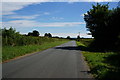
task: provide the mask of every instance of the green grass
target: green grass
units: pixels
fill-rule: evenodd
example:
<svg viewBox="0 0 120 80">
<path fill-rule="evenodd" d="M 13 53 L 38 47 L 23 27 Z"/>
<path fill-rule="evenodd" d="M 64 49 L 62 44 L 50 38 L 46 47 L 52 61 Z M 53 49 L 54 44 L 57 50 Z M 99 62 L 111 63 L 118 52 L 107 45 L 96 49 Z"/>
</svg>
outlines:
<svg viewBox="0 0 120 80">
<path fill-rule="evenodd" d="M 111 52 L 104 53 L 94 52 L 90 52 L 84 51 L 82 52 L 85 57 L 87 62 L 88 62 L 91 69 L 91 72 L 94 76 L 95 77 L 99 79 L 105 78 L 107 73 L 111 71 L 112 68 L 113 70 L 113 66 L 112 66 L 108 63 L 105 62 L 107 57 L 110 57 L 108 56 L 115 54 Z"/>
<path fill-rule="evenodd" d="M 77 42 L 77 45 L 81 47 L 81 46 L 87 49 L 81 49 L 83 50 L 82 53 L 84 55 L 85 59 L 90 67 L 91 71 L 91 72 L 95 78 L 100 79 L 98 80 L 106 79 L 104 80 L 109 79 L 116 79 L 114 78 L 118 79 L 119 78 L 120 80 L 119 76 L 120 72 L 120 67 L 119 63 L 120 61 L 119 57 L 120 59 L 120 54 L 118 54 L 114 52 L 93 52 L 89 49 L 88 44 L 89 44 L 92 42 L 90 41 L 91 42 L 87 41 L 86 43 L 86 40 L 84 41 L 85 40 Z"/>
<path fill-rule="evenodd" d="M 87 46 L 95 39 L 80 39 L 80 43 L 79 44 L 81 43 L 86 46 Z"/>
<path fill-rule="evenodd" d="M 66 42 L 68 42 L 68 40 L 61 40 L 63 41 L 58 41 L 47 43 L 49 42 L 46 42 L 40 45 L 33 45 L 19 46 L 13 46 L 15 47 L 8 46 L 4 46 L 2 49 L 2 60 L 3 62 L 7 60 L 12 59 L 16 57 L 20 56 L 34 52 L 40 51 L 56 46 L 62 44 Z"/>
</svg>

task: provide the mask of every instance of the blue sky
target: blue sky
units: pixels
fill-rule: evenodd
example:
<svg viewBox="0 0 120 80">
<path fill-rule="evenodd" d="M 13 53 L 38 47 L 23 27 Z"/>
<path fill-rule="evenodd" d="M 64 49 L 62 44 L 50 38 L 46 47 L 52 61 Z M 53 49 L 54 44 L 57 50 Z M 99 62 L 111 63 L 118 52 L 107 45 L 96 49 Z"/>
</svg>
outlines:
<svg viewBox="0 0 120 80">
<path fill-rule="evenodd" d="M 77 33 L 80 32 L 81 37 L 90 37 L 92 36 L 85 34 L 88 32 L 85 27 L 86 25 L 83 18 L 84 18 L 83 15 L 85 13 L 90 9 L 92 8 L 92 4 L 96 4 L 96 2 L 43 2 L 45 3 L 37 2 L 34 3 L 30 2 L 31 3 L 25 2 L 3 2 L 2 5 L 2 27 L 4 27 L 8 28 L 11 26 L 21 33 L 22 34 L 26 34 L 34 30 L 38 30 L 39 31 L 41 36 L 45 35 L 44 34 L 49 32 L 50 33 L 54 36 L 66 37 L 68 36 L 75 37 L 79 34 Z M 116 2 L 111 2 L 109 3 L 110 9 L 111 9 L 116 7 L 118 3 Z M 101 4 L 104 4 L 108 2 L 106 2 L 101 2 Z"/>
</svg>

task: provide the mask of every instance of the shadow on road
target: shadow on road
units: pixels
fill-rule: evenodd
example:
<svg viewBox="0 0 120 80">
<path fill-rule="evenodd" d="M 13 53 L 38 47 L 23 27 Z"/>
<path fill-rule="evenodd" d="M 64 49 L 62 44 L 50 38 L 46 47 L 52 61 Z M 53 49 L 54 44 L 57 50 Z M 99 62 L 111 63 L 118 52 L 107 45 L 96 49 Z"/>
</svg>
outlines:
<svg viewBox="0 0 120 80">
<path fill-rule="evenodd" d="M 116 78 L 114 77 L 119 78 L 120 70 L 120 63 L 119 65 L 120 61 L 120 52 L 119 54 L 115 54 L 107 57 L 104 57 L 104 59 L 103 63 L 106 63 L 111 65 L 114 66 L 114 67 L 110 69 L 110 70 L 105 73 L 104 74 L 103 79 L 112 78 L 112 79 Z M 95 52 L 99 54 L 99 52 L 105 52 L 103 51 L 92 48 L 83 46 L 64 46 L 62 47 L 55 47 L 55 49 L 71 50 L 87 51 L 91 52 Z M 80 72 L 91 73 L 96 73 L 98 69 L 100 70 L 101 68 L 101 70 L 105 68 L 109 68 L 110 67 L 106 67 L 103 65 L 99 65 L 97 66 L 92 69 L 90 70 L 92 71 L 82 71 Z"/>
<path fill-rule="evenodd" d="M 72 46 L 67 46 L 63 47 L 55 47 L 55 49 L 59 49 L 70 50 L 80 50 L 80 47 Z"/>
<path fill-rule="evenodd" d="M 80 50 L 85 51 L 90 51 L 87 47 L 83 46 L 67 46 L 63 47 L 55 47 L 55 49 L 59 49 L 70 50 L 79 50 L 82 51 Z"/>
</svg>

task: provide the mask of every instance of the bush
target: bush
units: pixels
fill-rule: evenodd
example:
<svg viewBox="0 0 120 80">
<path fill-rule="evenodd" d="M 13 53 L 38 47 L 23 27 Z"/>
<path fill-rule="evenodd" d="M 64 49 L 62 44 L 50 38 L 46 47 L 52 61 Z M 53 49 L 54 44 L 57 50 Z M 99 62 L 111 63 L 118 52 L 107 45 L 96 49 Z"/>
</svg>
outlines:
<svg viewBox="0 0 120 80">
<path fill-rule="evenodd" d="M 44 44 L 46 42 L 53 42 L 58 40 L 62 40 L 63 39 L 53 38 L 55 39 L 47 37 L 33 36 L 27 36 L 19 34 L 19 32 L 15 32 L 17 31 L 11 27 L 12 28 L 6 29 L 7 28 L 2 29 L 2 39 L 3 43 L 2 41 L 3 46 L 16 46 L 29 45 L 37 44 L 38 45 Z"/>
</svg>

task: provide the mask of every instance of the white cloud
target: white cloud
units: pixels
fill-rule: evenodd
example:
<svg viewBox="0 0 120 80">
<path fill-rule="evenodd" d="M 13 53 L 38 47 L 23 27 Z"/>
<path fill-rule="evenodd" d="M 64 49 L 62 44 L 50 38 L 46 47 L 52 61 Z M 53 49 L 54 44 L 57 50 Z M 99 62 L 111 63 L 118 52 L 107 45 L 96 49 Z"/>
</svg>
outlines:
<svg viewBox="0 0 120 80">
<path fill-rule="evenodd" d="M 42 14 L 46 15 L 50 15 L 50 13 L 49 12 L 45 12 Z"/>
<path fill-rule="evenodd" d="M 31 20 L 15 20 L 13 21 L 3 22 L 3 27 L 7 27 L 11 26 L 16 27 L 67 27 L 76 26 L 80 26 L 80 24 L 85 24 L 85 22 L 58 22 L 44 23 L 38 22 Z"/>
<path fill-rule="evenodd" d="M 52 20 L 61 20 L 65 18 L 62 17 L 52 17 Z"/>
<path fill-rule="evenodd" d="M 2 14 L 0 14 L 0 15 L 4 15 L 17 14 L 13 11 L 19 10 L 29 5 L 34 4 L 38 4 L 35 2 L 16 2 L 18 3 L 14 2 L 3 2 L 2 5 Z"/>
<path fill-rule="evenodd" d="M 1 2 L 0 4 L 2 4 L 2 8 L 1 10 L 0 8 L 0 12 L 3 12 L 1 13 L 0 14 L 1 15 L 6 15 L 15 14 L 15 12 L 13 11 L 19 10 L 27 6 L 32 4 L 36 4 L 44 2 L 66 2 L 70 3 L 77 2 L 113 2 L 111 1 L 116 2 L 118 2 L 120 0 L 2 0 L 2 3 Z M 46 13 L 44 14 L 48 14 L 50 13 Z"/>
<path fill-rule="evenodd" d="M 111 1 L 115 2 L 118 2 L 120 0 L 2 0 L 2 2 L 113 2 Z"/>
<path fill-rule="evenodd" d="M 15 16 L 9 16 L 6 18 L 13 19 L 34 19 L 40 15 L 35 15 L 25 16 L 17 15 Z"/>
</svg>

